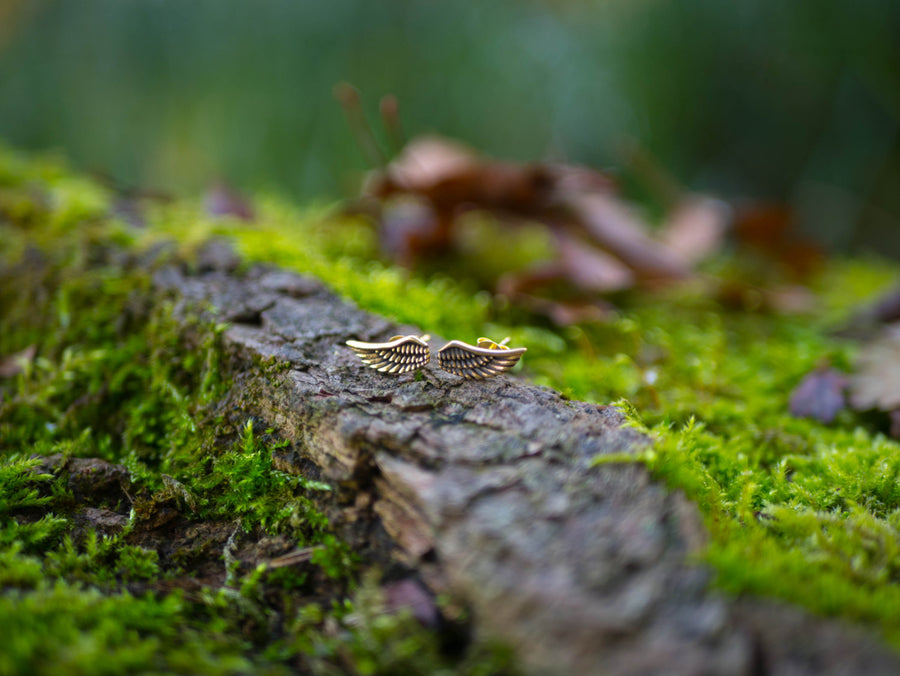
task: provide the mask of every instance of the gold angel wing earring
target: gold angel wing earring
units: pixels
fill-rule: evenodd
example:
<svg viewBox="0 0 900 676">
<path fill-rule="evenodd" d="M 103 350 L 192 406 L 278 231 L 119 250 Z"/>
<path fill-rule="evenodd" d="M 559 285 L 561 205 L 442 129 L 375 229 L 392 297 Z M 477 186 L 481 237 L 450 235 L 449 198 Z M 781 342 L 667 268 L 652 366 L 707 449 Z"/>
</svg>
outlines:
<svg viewBox="0 0 900 676">
<path fill-rule="evenodd" d="M 511 349 L 506 346 L 509 337 L 498 343 L 486 338 L 479 338 L 475 347 L 464 342 L 455 340 L 448 343 L 438 351 L 437 355 L 439 367 L 449 372 L 470 379 L 483 379 L 495 376 L 511 368 L 516 364 L 527 349 L 523 347 Z"/>
<path fill-rule="evenodd" d="M 427 335 L 419 336 L 408 335 L 406 336 L 394 336 L 388 342 L 380 343 L 371 343 L 352 340 L 345 341 L 347 345 L 355 352 L 366 365 L 381 372 L 393 374 L 401 374 L 424 367 L 428 364 L 430 357 L 430 350 L 427 342 L 431 337 Z"/>
</svg>

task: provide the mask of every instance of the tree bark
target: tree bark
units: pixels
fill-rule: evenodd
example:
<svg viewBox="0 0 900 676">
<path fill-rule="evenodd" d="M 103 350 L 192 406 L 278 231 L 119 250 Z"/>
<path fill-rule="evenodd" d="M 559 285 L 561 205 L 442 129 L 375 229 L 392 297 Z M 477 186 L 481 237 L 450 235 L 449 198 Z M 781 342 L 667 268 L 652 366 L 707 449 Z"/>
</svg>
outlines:
<svg viewBox="0 0 900 676">
<path fill-rule="evenodd" d="M 430 366 L 424 375 L 389 376 L 366 368 L 343 342 L 348 339 L 379 341 L 395 334 L 423 333 L 418 327 L 400 327 L 343 301 L 316 280 L 261 265 L 237 275 L 230 257 L 213 256 L 195 276 L 170 266 L 156 274 L 156 286 L 176 299 L 175 315 L 183 320 L 199 312 L 230 323 L 223 336 L 232 383 L 230 404 L 263 419 L 292 443 L 274 454 L 278 468 L 329 482 L 335 488 L 328 513 L 344 537 L 370 561 L 411 570 L 433 593 L 443 593 L 470 608 L 476 632 L 509 643 L 527 672 L 545 674 L 815 674 L 900 673 L 900 658 L 859 629 L 768 600 L 729 598 L 710 589 L 710 571 L 690 558 L 704 546 L 706 535 L 696 508 L 680 494 L 652 481 L 640 464 L 590 466 L 594 456 L 642 448 L 651 441 L 623 425 L 622 414 L 615 408 L 568 400 L 558 393 L 506 375 L 487 381 L 466 381 Z"/>
</svg>

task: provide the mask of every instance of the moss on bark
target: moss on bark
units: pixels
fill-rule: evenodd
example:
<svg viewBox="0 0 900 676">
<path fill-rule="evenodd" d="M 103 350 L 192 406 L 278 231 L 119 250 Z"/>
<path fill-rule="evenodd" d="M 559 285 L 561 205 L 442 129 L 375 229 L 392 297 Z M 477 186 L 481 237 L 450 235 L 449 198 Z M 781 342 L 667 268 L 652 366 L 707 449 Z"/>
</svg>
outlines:
<svg viewBox="0 0 900 676">
<path fill-rule="evenodd" d="M 115 217 L 114 196 L 52 162 L 30 161 L 3 150 L 0 154 L 0 350 L 6 374 L 0 381 L 0 590 L 0 674 L 193 673 L 432 673 L 447 668 L 463 673 L 502 672 L 509 658 L 485 647 L 447 649 L 446 636 L 420 625 L 408 612 L 383 614 L 384 597 L 374 577 L 360 584 L 360 572 L 368 567 L 336 536 L 318 505 L 327 502 L 330 486 L 275 469 L 272 456 L 285 442 L 224 396 L 228 389 L 219 341 L 222 326 L 205 319 L 190 332 L 171 318 L 172 305 L 151 290 L 151 272 L 163 264 L 203 265 L 190 254 L 191 238 L 181 251 L 155 230 L 138 230 Z M 260 366 L 277 376 L 278 363 Z"/>
<path fill-rule="evenodd" d="M 637 460 L 698 503 L 713 538 L 704 557 L 718 570 L 718 584 L 730 592 L 777 596 L 817 612 L 860 621 L 900 647 L 900 580 L 894 548 L 900 537 L 900 446 L 870 420 L 845 411 L 832 426 L 793 418 L 786 412 L 790 390 L 825 356 L 847 369 L 857 348 L 827 332 L 834 320 L 893 280 L 899 270 L 883 261 L 834 261 L 816 286 L 823 311 L 816 317 L 786 317 L 731 311 L 692 291 L 626 299 L 622 313 L 606 325 L 551 329 L 449 278 L 412 276 L 377 261 L 373 238 L 360 222 L 322 225 L 323 211 L 301 211 L 276 199 L 259 199 L 260 220 L 252 225 L 207 218 L 192 201 L 146 206 L 147 227 L 130 226 L 114 214 L 115 196 L 52 161 L 24 159 L 4 149 L 0 156 L 0 356 L 15 374 L 0 380 L 0 624 L 15 628 L 0 636 L 0 674 L 50 669 L 60 673 L 202 670 L 207 673 L 303 669 L 384 672 L 401 664 L 425 672 L 442 666 L 480 674 L 503 668 L 505 657 L 475 651 L 476 658 L 442 653 L 438 639 L 404 615 L 353 624 L 380 603 L 374 583 L 355 596 L 358 564 L 334 535 L 316 503 L 325 486 L 279 472 L 271 463 L 281 439 L 236 409 L 224 407 L 217 325 L 208 325 L 204 343 L 185 346 L 165 304 L 151 301 L 149 270 L 175 258 L 200 266 L 189 254 L 212 236 L 230 236 L 246 260 L 264 260 L 316 275 L 367 309 L 461 339 L 507 335 L 530 348 L 525 366 L 531 379 L 595 404 L 619 401 L 657 443 Z M 299 570 L 261 570 L 257 564 L 307 546 L 321 551 Z M 717 261 L 716 273 L 727 275 L 735 261 Z M 104 481 L 79 480 L 81 470 Z M 278 376 L 279 363 L 260 365 Z"/>
</svg>

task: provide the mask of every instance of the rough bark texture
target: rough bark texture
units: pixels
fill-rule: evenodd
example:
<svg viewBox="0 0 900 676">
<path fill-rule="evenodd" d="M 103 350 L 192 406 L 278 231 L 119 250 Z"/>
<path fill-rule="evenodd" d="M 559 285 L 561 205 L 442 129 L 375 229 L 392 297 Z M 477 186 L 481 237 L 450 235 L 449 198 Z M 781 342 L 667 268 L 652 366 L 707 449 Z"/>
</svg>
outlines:
<svg viewBox="0 0 900 676">
<path fill-rule="evenodd" d="M 399 327 L 339 299 L 315 280 L 261 266 L 238 276 L 229 257 L 213 255 L 196 276 L 171 267 L 157 274 L 157 286 L 176 298 L 176 316 L 183 317 L 216 308 L 216 320 L 231 322 L 223 336 L 234 383 L 232 404 L 262 418 L 293 443 L 274 458 L 280 468 L 328 481 L 336 488 L 329 513 L 350 543 L 378 562 L 412 571 L 434 592 L 445 592 L 471 608 L 476 631 L 509 642 L 528 672 L 546 674 L 867 674 L 900 672 L 898 657 L 856 629 L 769 601 L 725 598 L 709 589 L 710 571 L 689 561 L 706 537 L 696 508 L 683 497 L 652 481 L 640 465 L 589 466 L 594 456 L 640 447 L 649 441 L 621 424 L 623 416 L 614 408 L 570 401 L 555 392 L 506 376 L 483 382 L 468 382 L 431 367 L 424 376 L 388 376 L 366 368 L 343 342 L 349 338 L 378 341 L 400 333 L 421 333 L 417 327 Z"/>
</svg>

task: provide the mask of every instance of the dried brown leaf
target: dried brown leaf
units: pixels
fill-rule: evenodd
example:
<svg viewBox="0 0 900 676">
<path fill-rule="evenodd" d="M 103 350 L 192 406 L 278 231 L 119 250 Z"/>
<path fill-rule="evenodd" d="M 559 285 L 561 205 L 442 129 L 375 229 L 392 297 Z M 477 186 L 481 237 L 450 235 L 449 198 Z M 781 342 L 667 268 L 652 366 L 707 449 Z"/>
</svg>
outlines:
<svg viewBox="0 0 900 676">
<path fill-rule="evenodd" d="M 731 216 L 731 209 L 727 204 L 719 200 L 699 195 L 691 195 L 682 199 L 676 207 L 669 213 L 660 233 L 660 241 L 671 250 L 680 256 L 686 264 L 693 265 L 719 251 L 723 245 Z"/>
<path fill-rule="evenodd" d="M 204 197 L 204 208 L 207 214 L 215 217 L 232 216 L 244 221 L 253 221 L 255 217 L 253 208 L 248 199 L 243 196 L 234 189 L 222 181 L 218 181 L 209 188 Z"/>
<path fill-rule="evenodd" d="M 567 235 L 561 235 L 556 241 L 560 266 L 563 278 L 575 289 L 586 292 L 606 293 L 632 288 L 635 280 L 634 273 L 617 259 L 603 252 L 589 247 L 583 242 Z"/>
<path fill-rule="evenodd" d="M 689 279 L 693 276 L 692 265 L 720 247 L 730 211 L 722 202 L 701 196 L 684 195 L 659 237 L 655 237 L 643 219 L 615 194 L 615 185 L 606 173 L 575 165 L 510 163 L 486 159 L 458 142 L 432 135 L 413 139 L 387 167 L 371 173 L 363 192 L 378 206 L 371 211 L 378 225 L 383 252 L 397 262 L 410 267 L 421 257 L 451 252 L 457 244 L 453 233 L 460 215 L 471 208 L 488 212 L 505 224 L 541 223 L 554 234 L 554 260 L 523 272 L 511 271 L 498 282 L 498 290 L 512 300 L 549 316 L 562 324 L 605 316 L 608 309 L 593 296 L 630 288 L 637 284 L 651 285 Z M 538 290 L 547 295 L 552 287 L 554 298 L 539 298 Z M 356 110 L 358 101 L 350 96 L 351 109 Z"/>
<path fill-rule="evenodd" d="M 372 177 L 375 182 L 368 187 L 376 195 L 385 178 L 397 190 L 412 192 L 426 192 L 442 181 L 453 178 L 468 171 L 480 163 L 477 153 L 461 143 L 437 136 L 422 136 L 412 140 L 390 164 L 385 172 L 375 172 Z"/>
<path fill-rule="evenodd" d="M 816 295 L 805 286 L 797 285 L 787 285 L 783 286 L 770 287 L 764 290 L 766 308 L 777 314 L 789 315 L 796 314 L 804 314 L 812 312 L 816 309 L 818 302 Z"/>
<path fill-rule="evenodd" d="M 589 193 L 612 194 L 616 193 L 618 188 L 616 182 L 610 174 L 582 165 L 554 163 L 544 165 L 551 177 L 558 196 L 563 196 L 567 194 Z"/>
<path fill-rule="evenodd" d="M 877 408 L 888 412 L 900 408 L 900 326 L 893 325 L 887 328 L 880 338 L 869 344 L 861 351 L 856 366 L 856 372 L 851 376 L 849 384 L 850 401 L 854 408 L 864 410 Z"/>
<path fill-rule="evenodd" d="M 381 211 L 379 239 L 382 252 L 401 265 L 410 267 L 423 255 L 439 253 L 447 249 L 450 245 L 451 230 L 427 200 L 418 199 L 413 196 L 395 198 L 385 202 Z"/>
<path fill-rule="evenodd" d="M 501 217 L 511 213 L 535 219 L 548 198 L 551 182 L 549 171 L 541 165 L 502 163 L 484 159 L 462 144 L 438 137 L 430 136 L 413 139 L 387 168 L 370 173 L 363 192 L 381 201 L 383 207 L 377 217 L 384 252 L 400 263 L 409 266 L 420 256 L 445 253 L 453 247 L 453 230 L 458 216 L 468 209 L 483 209 Z"/>
<path fill-rule="evenodd" d="M 608 303 L 600 301 L 579 300 L 561 301 L 546 300 L 542 305 L 536 305 L 535 308 L 547 316 L 558 326 L 569 326 L 589 322 L 601 323 L 609 320 L 614 311 L 613 306 Z"/>
<path fill-rule="evenodd" d="M 653 239 L 643 221 L 625 204 L 613 196 L 594 193 L 568 195 L 564 201 L 575 217 L 575 222 L 582 228 L 593 244 L 616 257 L 632 270 L 638 279 L 647 282 L 660 282 L 686 279 L 691 276 L 691 270 L 678 254 L 663 244 Z"/>
<path fill-rule="evenodd" d="M 608 316 L 612 306 L 596 299 L 595 294 L 612 292 L 632 288 L 634 281 L 634 274 L 618 260 L 601 251 L 586 246 L 582 242 L 564 233 L 557 233 L 556 243 L 559 252 L 556 259 L 520 272 L 513 272 L 503 275 L 497 283 L 497 293 L 520 305 L 546 316 L 558 325 L 565 326 L 586 321 L 604 321 Z M 552 287 L 558 290 L 560 282 L 569 292 L 565 298 L 538 297 L 537 293 Z"/>
<path fill-rule="evenodd" d="M 805 280 L 820 270 L 824 262 L 824 252 L 820 246 L 800 233 L 796 228 L 794 214 L 786 204 L 747 204 L 736 211 L 734 231 L 739 244 L 758 252 L 779 264 L 781 268 L 797 280 Z"/>
</svg>

